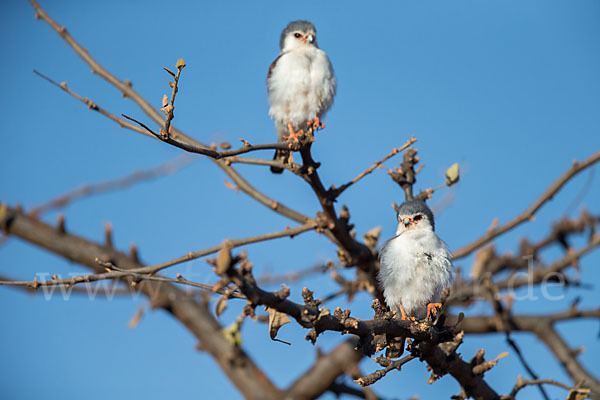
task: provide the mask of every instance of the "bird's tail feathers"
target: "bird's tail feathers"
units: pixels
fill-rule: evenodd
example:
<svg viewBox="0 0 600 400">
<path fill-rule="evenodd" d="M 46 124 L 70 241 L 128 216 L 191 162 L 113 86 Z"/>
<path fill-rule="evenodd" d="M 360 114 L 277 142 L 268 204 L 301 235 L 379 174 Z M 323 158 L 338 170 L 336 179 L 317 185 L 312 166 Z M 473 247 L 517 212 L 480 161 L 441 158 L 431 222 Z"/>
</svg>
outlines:
<svg viewBox="0 0 600 400">
<path fill-rule="evenodd" d="M 289 156 L 289 150 L 285 150 L 277 149 L 274 155 L 273 160 L 278 161 L 280 161 L 284 163 L 287 163 Z M 272 166 L 270 168 L 271 172 L 276 174 L 280 174 L 283 172 L 283 168 Z"/>
</svg>

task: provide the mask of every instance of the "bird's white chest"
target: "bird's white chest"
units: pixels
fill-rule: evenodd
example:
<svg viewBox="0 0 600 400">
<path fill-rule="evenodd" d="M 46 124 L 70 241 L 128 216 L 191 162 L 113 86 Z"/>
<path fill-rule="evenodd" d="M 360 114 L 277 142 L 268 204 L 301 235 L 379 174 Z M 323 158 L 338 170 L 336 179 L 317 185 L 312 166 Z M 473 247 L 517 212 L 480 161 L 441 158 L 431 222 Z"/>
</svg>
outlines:
<svg viewBox="0 0 600 400">
<path fill-rule="evenodd" d="M 330 62 L 325 52 L 317 48 L 299 49 L 288 52 L 280 56 L 272 70 L 268 82 L 269 101 L 271 106 L 269 114 L 275 119 L 284 123 L 291 122 L 295 125 L 302 124 L 317 117 L 323 117 L 332 104 L 336 89 L 336 82 Z"/>
<path fill-rule="evenodd" d="M 396 309 L 401 303 L 409 314 L 421 317 L 427 302 L 437 302 L 444 287 L 451 284 L 454 276 L 450 253 L 445 243 L 438 238 L 433 231 L 423 231 L 421 232 L 406 232 L 389 241 L 381 252 L 380 261 L 381 267 L 379 277 L 387 304 L 392 309 Z"/>
</svg>

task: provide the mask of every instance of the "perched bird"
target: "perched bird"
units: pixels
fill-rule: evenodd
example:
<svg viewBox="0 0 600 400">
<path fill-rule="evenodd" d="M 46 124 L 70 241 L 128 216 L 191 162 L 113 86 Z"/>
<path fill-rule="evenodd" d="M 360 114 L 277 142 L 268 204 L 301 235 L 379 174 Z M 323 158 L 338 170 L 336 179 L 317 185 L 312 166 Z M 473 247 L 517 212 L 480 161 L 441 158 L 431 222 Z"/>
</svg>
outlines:
<svg viewBox="0 0 600 400">
<path fill-rule="evenodd" d="M 455 274 L 451 259 L 451 254 L 447 246 L 434 232 L 434 216 L 430 209 L 422 200 L 412 200 L 404 202 L 397 210 L 398 225 L 395 237 L 388 240 L 380 252 L 380 267 L 379 278 L 386 303 L 391 310 L 399 310 L 403 319 L 423 318 L 430 312 L 431 308 L 437 309 L 441 307 L 441 293 L 443 288 L 452 284 Z"/>
<path fill-rule="evenodd" d="M 268 96 L 270 105 L 269 114 L 274 120 L 279 142 L 291 139 L 298 141 L 298 135 L 310 125 L 315 124 L 314 127 L 325 127 L 320 121 L 331 107 L 336 91 L 336 81 L 332 66 L 326 53 L 317 47 L 316 30 L 313 24 L 307 21 L 293 21 L 288 24 L 281 34 L 280 43 L 280 54 L 270 66 L 267 79 Z M 289 150 L 277 150 L 274 159 L 287 162 L 289 155 Z M 271 171 L 275 173 L 281 173 L 283 169 L 271 167 Z"/>
</svg>

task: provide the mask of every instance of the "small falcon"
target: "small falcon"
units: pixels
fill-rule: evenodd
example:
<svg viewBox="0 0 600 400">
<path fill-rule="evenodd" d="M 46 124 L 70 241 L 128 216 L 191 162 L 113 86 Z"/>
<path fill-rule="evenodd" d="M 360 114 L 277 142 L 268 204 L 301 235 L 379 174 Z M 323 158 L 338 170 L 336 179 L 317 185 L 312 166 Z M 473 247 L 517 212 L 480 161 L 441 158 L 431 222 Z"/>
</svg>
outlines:
<svg viewBox="0 0 600 400">
<path fill-rule="evenodd" d="M 441 307 L 441 295 L 443 288 L 452 284 L 455 274 L 451 259 L 451 254 L 447 246 L 434 232 L 434 216 L 430 209 L 422 200 L 412 200 L 404 203 L 399 207 L 397 212 L 398 226 L 395 237 L 388 240 L 380 252 L 380 266 L 379 279 L 387 306 L 393 311 L 400 311 L 402 319 L 424 318 L 432 308 L 437 309 Z"/>
<path fill-rule="evenodd" d="M 267 87 L 270 106 L 269 114 L 274 120 L 279 142 L 291 139 L 298 141 L 298 135 L 310 125 L 314 124 L 315 128 L 324 126 L 320 121 L 331 107 L 336 91 L 336 81 L 332 66 L 326 53 L 317 47 L 316 29 L 312 23 L 302 20 L 290 22 L 281 34 L 280 43 L 280 54 L 270 66 L 267 79 Z M 287 163 L 290 154 L 288 150 L 277 150 L 274 159 Z M 282 168 L 271 167 L 272 173 L 282 173 Z"/>
</svg>

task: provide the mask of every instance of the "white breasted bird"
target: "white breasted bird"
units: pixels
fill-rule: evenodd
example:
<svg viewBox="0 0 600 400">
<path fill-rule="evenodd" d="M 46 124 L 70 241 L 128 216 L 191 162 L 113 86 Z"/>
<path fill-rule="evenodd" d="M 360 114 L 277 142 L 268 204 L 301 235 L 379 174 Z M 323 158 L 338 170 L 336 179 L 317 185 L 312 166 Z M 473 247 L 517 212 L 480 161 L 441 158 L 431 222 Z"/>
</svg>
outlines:
<svg viewBox="0 0 600 400">
<path fill-rule="evenodd" d="M 331 107 L 336 91 L 336 81 L 332 66 L 326 53 L 317 47 L 316 30 L 313 24 L 307 21 L 293 21 L 288 24 L 281 34 L 280 43 L 280 54 L 270 66 L 267 79 L 268 96 L 270 105 L 269 114 L 274 120 L 279 142 L 291 139 L 298 140 L 298 135 L 310 125 L 314 124 L 314 128 L 324 126 L 320 121 Z M 274 159 L 286 163 L 289 157 L 289 150 L 277 150 Z M 271 167 L 271 171 L 275 173 L 282 173 L 282 168 Z"/>
<path fill-rule="evenodd" d="M 423 201 L 417 200 L 410 200 L 402 204 L 397 211 L 398 225 L 395 237 L 388 240 L 380 252 L 380 266 L 379 279 L 387 305 L 393 311 L 400 311 L 402 319 L 424 318 L 432 308 L 436 309 L 440 307 L 442 289 L 452 284 L 455 274 L 451 259 L 451 254 L 446 244 L 438 237 L 434 231 L 435 226 L 433 213 Z"/>
</svg>

